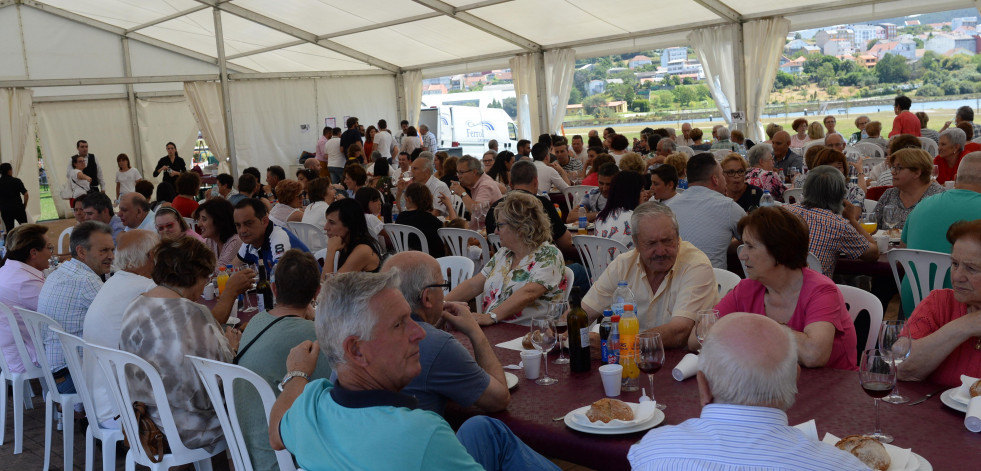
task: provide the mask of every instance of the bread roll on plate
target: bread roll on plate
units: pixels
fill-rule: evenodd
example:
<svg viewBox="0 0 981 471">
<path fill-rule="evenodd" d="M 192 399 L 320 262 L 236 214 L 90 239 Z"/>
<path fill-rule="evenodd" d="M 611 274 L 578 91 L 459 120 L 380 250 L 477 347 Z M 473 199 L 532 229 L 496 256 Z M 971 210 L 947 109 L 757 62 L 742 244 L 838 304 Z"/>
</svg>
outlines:
<svg viewBox="0 0 981 471">
<path fill-rule="evenodd" d="M 634 413 L 630 406 L 623 402 L 615 399 L 603 398 L 593 403 L 585 416 L 592 422 L 599 422 L 608 423 L 612 420 L 631 421 L 634 419 Z"/>
<path fill-rule="evenodd" d="M 866 465 L 875 470 L 882 471 L 886 471 L 890 466 L 891 460 L 884 446 L 876 439 L 860 435 L 850 435 L 842 438 L 836 445 L 837 448 L 850 452 Z"/>
</svg>

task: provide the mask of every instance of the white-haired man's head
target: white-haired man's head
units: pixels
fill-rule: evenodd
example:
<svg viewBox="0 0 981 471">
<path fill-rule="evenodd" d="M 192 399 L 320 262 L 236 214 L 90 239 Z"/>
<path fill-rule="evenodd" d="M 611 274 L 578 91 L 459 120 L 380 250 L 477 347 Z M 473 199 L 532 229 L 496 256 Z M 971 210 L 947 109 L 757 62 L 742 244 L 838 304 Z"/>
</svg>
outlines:
<svg viewBox="0 0 981 471">
<path fill-rule="evenodd" d="M 955 188 L 960 189 L 966 189 L 981 192 L 981 151 L 976 151 L 967 154 L 963 157 L 958 165 L 958 171 L 956 177 Z"/>
<path fill-rule="evenodd" d="M 699 356 L 699 390 L 703 404 L 715 403 L 770 407 L 786 411 L 793 405 L 797 391 L 797 377 L 799 373 L 796 343 L 789 329 L 762 315 L 746 313 L 733 313 L 722 318 L 713 326 Z"/>
</svg>

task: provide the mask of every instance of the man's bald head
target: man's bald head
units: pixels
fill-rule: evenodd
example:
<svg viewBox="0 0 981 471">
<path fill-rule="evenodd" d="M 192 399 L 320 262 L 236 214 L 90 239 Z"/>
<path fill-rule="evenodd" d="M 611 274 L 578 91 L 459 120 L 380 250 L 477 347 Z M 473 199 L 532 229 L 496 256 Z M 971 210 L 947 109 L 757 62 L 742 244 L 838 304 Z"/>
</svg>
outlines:
<svg viewBox="0 0 981 471">
<path fill-rule="evenodd" d="M 776 132 L 770 142 L 774 150 L 774 155 L 781 159 L 784 157 L 789 149 L 791 138 L 790 134 L 786 131 L 781 130 L 781 131 Z"/>
<path fill-rule="evenodd" d="M 787 410 L 794 402 L 797 391 L 796 381 L 798 373 L 796 344 L 790 331 L 773 320 L 761 315 L 746 313 L 733 313 L 722 318 L 713 326 L 699 356 L 699 374 L 700 388 L 704 387 L 703 400 L 719 403 L 770 407 Z"/>
<path fill-rule="evenodd" d="M 960 161 L 956 178 L 955 188 L 960 189 L 966 189 L 978 192 L 981 192 L 981 151 L 976 151 L 966 154 Z"/>
<path fill-rule="evenodd" d="M 424 318 L 428 323 L 433 324 L 438 320 L 442 311 L 443 298 L 441 288 L 426 288 L 432 285 L 444 283 L 439 262 L 427 253 L 419 251 L 403 251 L 392 256 L 383 264 L 382 273 L 398 269 L 401 275 L 399 288 L 413 312 Z"/>
<path fill-rule="evenodd" d="M 137 192 L 130 192 L 121 196 L 117 213 L 124 225 L 130 229 L 134 229 L 140 226 L 150 209 L 149 204 L 144 196 Z"/>
</svg>

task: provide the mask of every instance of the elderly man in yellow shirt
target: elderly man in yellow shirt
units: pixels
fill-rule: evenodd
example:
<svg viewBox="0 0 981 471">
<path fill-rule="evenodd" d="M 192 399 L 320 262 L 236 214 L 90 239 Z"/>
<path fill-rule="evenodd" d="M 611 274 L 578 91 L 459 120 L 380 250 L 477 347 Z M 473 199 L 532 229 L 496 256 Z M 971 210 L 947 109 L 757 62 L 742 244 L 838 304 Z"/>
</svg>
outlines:
<svg viewBox="0 0 981 471">
<path fill-rule="evenodd" d="M 591 320 L 600 317 L 603 311 L 611 306 L 618 282 L 626 281 L 635 297 L 635 309 L 642 331 L 660 331 L 665 348 L 677 348 L 685 346 L 699 310 L 712 309 L 718 303 L 718 288 L 711 263 L 706 255 L 688 242 L 680 240 L 678 223 L 671 209 L 661 203 L 647 202 L 637 206 L 631 218 L 632 236 L 635 248 L 618 256 L 605 270 L 583 299 L 583 306 Z"/>
</svg>

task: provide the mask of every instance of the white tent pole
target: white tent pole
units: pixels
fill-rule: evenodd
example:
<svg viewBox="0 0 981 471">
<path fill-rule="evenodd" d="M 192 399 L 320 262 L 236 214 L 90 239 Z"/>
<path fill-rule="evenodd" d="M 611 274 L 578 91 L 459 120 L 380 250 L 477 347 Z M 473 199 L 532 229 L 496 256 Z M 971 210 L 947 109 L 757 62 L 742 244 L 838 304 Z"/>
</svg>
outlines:
<svg viewBox="0 0 981 471">
<path fill-rule="evenodd" d="M 394 123 L 389 123 L 390 129 L 400 129 L 399 124 L 402 119 L 408 119 L 408 110 L 405 109 L 404 71 L 395 75 L 396 105 L 396 116 L 398 117 L 398 121 Z M 398 156 L 393 156 L 395 161 L 397 162 Z"/>
<path fill-rule="evenodd" d="M 128 101 L 130 118 L 131 131 L 134 147 L 134 157 L 136 161 L 135 167 L 139 171 L 141 175 L 146 175 L 143 164 L 142 151 L 142 142 L 138 120 L 138 116 L 134 86 L 133 84 L 126 84 L 126 92 Z M 124 66 L 124 72 L 127 78 L 132 76 L 132 68 L 129 41 L 127 37 L 121 37 Z"/>
<path fill-rule="evenodd" d="M 537 113 L 538 129 L 540 134 L 551 133 L 549 128 L 548 107 L 548 95 L 546 87 L 544 59 L 544 53 L 540 51 L 533 54 L 535 66 L 534 70 L 537 101 L 535 113 Z M 538 136 L 533 136 L 529 139 L 537 139 Z"/>
<path fill-rule="evenodd" d="M 748 103 L 745 86 L 746 82 L 745 57 L 744 46 L 744 23 L 741 21 L 737 23 L 736 36 L 733 49 L 734 69 L 734 100 L 732 111 L 738 111 L 743 113 L 745 119 Z M 744 118 L 743 122 L 737 123 L 733 122 L 733 128 L 739 130 L 745 134 L 747 131 L 747 124 Z"/>
<path fill-rule="evenodd" d="M 222 102 L 224 113 L 225 123 L 226 145 L 230 168 L 233 178 L 237 179 L 239 173 L 236 153 L 234 143 L 234 131 L 231 108 L 228 76 L 226 59 L 225 55 L 221 17 L 221 11 L 214 7 L 213 12 L 215 35 L 218 55 L 219 77 L 222 93 Z"/>
</svg>

